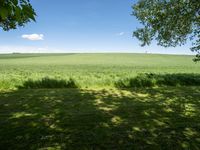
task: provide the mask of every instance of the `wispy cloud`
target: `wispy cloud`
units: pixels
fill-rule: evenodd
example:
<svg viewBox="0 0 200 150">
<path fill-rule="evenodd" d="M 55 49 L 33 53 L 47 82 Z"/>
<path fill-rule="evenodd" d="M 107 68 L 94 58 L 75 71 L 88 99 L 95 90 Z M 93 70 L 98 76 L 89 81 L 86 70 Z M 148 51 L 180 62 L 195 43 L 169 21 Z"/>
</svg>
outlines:
<svg viewBox="0 0 200 150">
<path fill-rule="evenodd" d="M 44 35 L 42 34 L 23 34 L 21 37 L 25 39 L 33 41 L 44 40 Z"/>
<path fill-rule="evenodd" d="M 22 53 L 64 53 L 65 51 L 61 49 L 54 48 L 44 47 L 24 46 L 8 46 L 10 45 L 6 46 L 7 45 L 3 46 L 0 46 L 0 54 L 3 53 L 11 53 L 15 52 Z"/>
<path fill-rule="evenodd" d="M 125 32 L 121 32 L 116 34 L 118 36 L 122 36 L 126 33 Z"/>
</svg>

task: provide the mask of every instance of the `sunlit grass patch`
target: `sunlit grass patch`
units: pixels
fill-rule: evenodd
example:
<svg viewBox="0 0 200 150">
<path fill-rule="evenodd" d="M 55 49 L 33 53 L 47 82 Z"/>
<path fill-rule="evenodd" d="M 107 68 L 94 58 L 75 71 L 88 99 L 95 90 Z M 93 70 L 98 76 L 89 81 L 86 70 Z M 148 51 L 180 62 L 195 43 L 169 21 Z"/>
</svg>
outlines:
<svg viewBox="0 0 200 150">
<path fill-rule="evenodd" d="M 200 63 L 195 63 L 191 60 L 195 57 L 191 56 L 165 55 L 141 54 L 15 54 L 10 55 L 0 55 L 0 89 L 16 89 L 16 87 L 22 86 L 26 81 L 31 80 L 35 81 L 40 80 L 45 77 L 52 79 L 61 80 L 67 80 L 71 78 L 78 83 L 81 88 L 111 88 L 115 87 L 117 81 L 122 80 L 125 86 L 129 86 L 130 79 L 134 78 L 140 74 L 150 73 L 158 75 L 168 74 L 172 74 L 172 79 L 174 79 L 173 75 L 176 74 L 196 74 L 200 74 Z M 146 83 L 142 83 L 143 86 L 150 86 L 155 83 L 150 81 L 145 78 Z M 134 86 L 136 82 L 138 83 L 137 87 L 141 85 L 141 79 L 140 81 L 134 81 Z M 174 80 L 169 79 L 167 82 L 169 85 L 170 81 L 174 84 Z M 192 81 L 194 83 L 190 78 L 188 81 Z M 127 85 L 125 84 L 127 79 Z"/>
</svg>

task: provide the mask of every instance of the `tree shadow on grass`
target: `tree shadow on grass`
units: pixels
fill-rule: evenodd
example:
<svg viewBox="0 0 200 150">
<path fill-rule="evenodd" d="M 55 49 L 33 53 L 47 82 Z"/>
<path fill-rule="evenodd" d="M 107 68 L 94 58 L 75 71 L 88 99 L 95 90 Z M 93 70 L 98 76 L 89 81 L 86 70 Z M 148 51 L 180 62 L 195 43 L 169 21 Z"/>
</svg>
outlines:
<svg viewBox="0 0 200 150">
<path fill-rule="evenodd" d="M 63 89 L 29 89 L 6 92 L 0 94 L 0 148 L 3 149 L 53 149 L 142 149 L 199 149 L 200 145 L 200 87 L 186 87 L 172 88 L 167 88 L 128 90 L 115 90 L 117 89 L 103 90 Z"/>
</svg>

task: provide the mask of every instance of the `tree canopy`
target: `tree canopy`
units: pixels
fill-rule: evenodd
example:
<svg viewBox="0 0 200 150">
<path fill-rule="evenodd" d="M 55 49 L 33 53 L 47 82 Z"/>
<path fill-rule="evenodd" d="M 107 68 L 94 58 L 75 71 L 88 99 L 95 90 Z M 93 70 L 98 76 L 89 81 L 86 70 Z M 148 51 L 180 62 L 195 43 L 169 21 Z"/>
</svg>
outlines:
<svg viewBox="0 0 200 150">
<path fill-rule="evenodd" d="M 33 21 L 35 21 L 35 18 L 36 14 L 29 1 L 30 0 L 0 0 L 0 26 L 3 30 L 7 31 L 11 29 L 15 29 L 19 26 L 24 26 L 24 25 L 32 20 Z"/>
<path fill-rule="evenodd" d="M 139 28 L 132 34 L 136 37 L 142 42 L 141 46 L 150 45 L 152 40 L 156 40 L 158 45 L 166 47 L 182 45 L 186 43 L 188 39 L 192 41 L 192 45 L 191 50 L 196 53 L 196 57 L 194 61 L 200 61 L 200 0 L 138 0 L 138 2 L 133 5 L 133 15 L 140 21 L 143 26 L 142 28 Z"/>
</svg>

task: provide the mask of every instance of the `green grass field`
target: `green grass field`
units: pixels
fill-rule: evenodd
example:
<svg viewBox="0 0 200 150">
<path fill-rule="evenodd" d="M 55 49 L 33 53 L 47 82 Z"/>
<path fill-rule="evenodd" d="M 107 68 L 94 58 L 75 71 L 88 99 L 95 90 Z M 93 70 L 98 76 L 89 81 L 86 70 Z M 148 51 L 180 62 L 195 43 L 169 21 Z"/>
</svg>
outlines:
<svg viewBox="0 0 200 150">
<path fill-rule="evenodd" d="M 123 150 L 135 149 L 138 150 L 200 150 L 200 63 L 195 64 L 192 60 L 193 56 L 164 55 L 142 54 L 10 54 L 8 55 L 0 55 L 0 149 L 7 150 L 63 150 L 67 149 L 78 150 Z M 125 81 L 130 82 L 130 86 L 125 86 L 117 87 L 116 82 L 125 85 Z M 148 87 L 136 86 L 133 85 L 141 83 Z M 154 83 L 156 79 L 156 86 L 150 87 L 148 85 Z M 149 73 L 144 76 L 140 74 Z M 141 78 L 134 78 L 137 76 Z"/>
<path fill-rule="evenodd" d="M 155 73 L 164 74 L 185 73 L 192 74 L 190 73 L 200 74 L 200 63 L 195 64 L 192 60 L 194 56 L 182 56 L 164 55 L 142 54 L 13 54 L 9 55 L 0 55 L 0 89 L 14 89 L 22 84 L 29 79 L 36 80 L 47 77 L 57 79 L 62 79 L 67 80 L 72 77 L 78 84 L 82 88 L 99 88 L 114 87 L 115 82 L 120 79 L 136 77 L 135 76 L 140 73 Z"/>
</svg>

